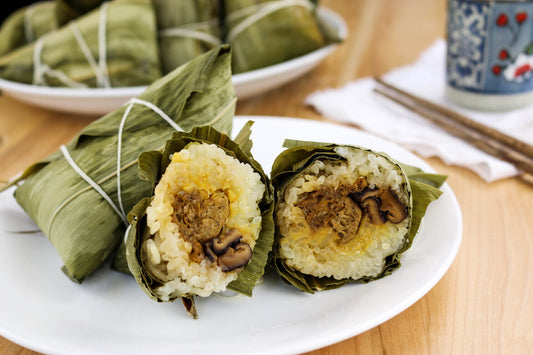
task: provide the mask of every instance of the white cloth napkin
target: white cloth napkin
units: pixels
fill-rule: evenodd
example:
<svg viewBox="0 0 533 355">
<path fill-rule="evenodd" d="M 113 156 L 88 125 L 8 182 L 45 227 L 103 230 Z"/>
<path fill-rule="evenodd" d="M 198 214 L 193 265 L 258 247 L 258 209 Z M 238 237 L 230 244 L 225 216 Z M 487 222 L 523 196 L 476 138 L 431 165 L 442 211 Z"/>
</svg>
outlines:
<svg viewBox="0 0 533 355">
<path fill-rule="evenodd" d="M 512 165 L 497 159 L 448 134 L 419 116 L 383 97 L 373 92 L 375 84 L 372 78 L 363 78 L 350 83 L 341 88 L 326 90 L 314 93 L 307 97 L 306 102 L 326 117 L 337 120 L 356 124 L 367 131 L 395 142 L 424 157 L 438 156 L 447 164 L 460 166 L 470 169 L 487 181 L 491 181 L 516 175 L 518 171 Z M 527 142 L 533 142 L 533 106 L 505 112 L 481 112 L 465 109 L 451 103 L 445 96 L 445 77 L 446 43 L 442 39 L 437 41 L 423 53 L 415 63 L 394 70 L 383 76 L 386 81 L 411 93 L 452 109 L 480 122 Z"/>
</svg>

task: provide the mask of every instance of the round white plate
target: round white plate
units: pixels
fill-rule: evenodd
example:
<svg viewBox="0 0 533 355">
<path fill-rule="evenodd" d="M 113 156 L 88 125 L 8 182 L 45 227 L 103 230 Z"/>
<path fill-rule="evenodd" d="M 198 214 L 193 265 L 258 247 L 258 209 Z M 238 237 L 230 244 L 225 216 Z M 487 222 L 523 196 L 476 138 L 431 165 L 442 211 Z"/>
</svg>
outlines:
<svg viewBox="0 0 533 355">
<path fill-rule="evenodd" d="M 18 83 L 0 79 L 0 88 L 3 94 L 7 95 L 29 104 L 58 111 L 78 114 L 103 115 L 121 107 L 131 98 L 139 96 L 146 88 L 145 86 L 116 88 L 105 89 L 95 88 L 79 89 L 55 87 L 44 87 Z M 289 82 L 303 75 L 313 69 L 335 49 L 338 44 L 332 44 L 303 56 L 275 65 L 252 71 L 233 75 L 232 80 L 237 97 L 243 99 L 260 94 Z M 319 8 L 319 15 L 338 31 L 340 38 L 345 38 L 347 33 L 346 25 L 341 16 L 334 12 L 325 8 Z"/>
<path fill-rule="evenodd" d="M 41 233 L 16 234 L 11 231 L 28 231 L 36 228 L 12 197 L 12 190 L 0 194 L 0 282 L 0 334 L 17 343 L 40 352 L 59 354 L 191 354 L 272 354 L 305 352 L 332 344 L 366 331 L 397 315 L 425 295 L 443 276 L 455 258 L 462 237 L 462 224 L 460 208 L 451 189 L 446 184 L 442 187 L 443 195 L 430 205 L 414 244 L 402 257 L 402 267 L 385 278 L 365 284 L 350 284 L 338 289 L 309 295 L 285 284 L 273 272 L 268 272 L 263 283 L 255 288 L 253 297 L 224 298 L 219 296 L 196 300 L 200 318 L 194 321 L 185 312 L 180 301 L 172 303 L 156 303 L 147 297 L 132 278 L 103 267 L 81 285 L 72 283 L 60 270 L 61 262 L 53 247 Z M 281 144 L 285 138 L 355 144 L 384 151 L 400 161 L 420 167 L 429 172 L 434 170 L 414 155 L 398 146 L 360 131 L 336 125 L 298 119 L 250 116 L 235 118 L 235 133 L 249 118 L 256 122 L 253 127 L 254 155 L 268 173 L 275 156 L 282 151 Z"/>
</svg>

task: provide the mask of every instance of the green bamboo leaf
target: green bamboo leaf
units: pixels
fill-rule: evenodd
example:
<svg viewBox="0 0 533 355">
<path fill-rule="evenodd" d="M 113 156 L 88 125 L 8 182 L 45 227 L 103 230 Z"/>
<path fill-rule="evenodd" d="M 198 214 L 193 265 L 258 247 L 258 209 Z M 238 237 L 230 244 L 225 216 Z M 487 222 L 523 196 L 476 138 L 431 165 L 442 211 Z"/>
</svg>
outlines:
<svg viewBox="0 0 533 355">
<path fill-rule="evenodd" d="M 150 151 L 148 152 L 144 152 L 139 155 L 138 163 L 139 169 L 139 178 L 145 181 L 151 182 L 149 183 L 155 186 L 156 182 L 160 179 L 160 169 L 161 159 L 162 155 L 160 151 Z"/>
<path fill-rule="evenodd" d="M 234 52 L 233 63 L 233 73 L 239 73 L 261 68 L 289 60 L 311 52 L 328 44 L 329 38 L 325 36 L 316 18 L 315 5 L 311 0 L 305 6 L 301 3 L 288 6 L 279 6 L 281 2 L 268 0 L 224 0 L 225 17 L 228 30 L 226 40 L 232 47 Z"/>
<path fill-rule="evenodd" d="M 253 146 L 253 143 L 251 139 L 251 128 L 254 122 L 252 121 L 247 121 L 243 127 L 234 139 L 234 140 L 241 148 L 241 150 L 251 156 L 251 150 Z"/>
<path fill-rule="evenodd" d="M 447 178 L 447 175 L 427 173 L 420 173 L 408 174 L 410 180 L 416 181 L 433 187 L 438 188 L 442 186 Z"/>
<path fill-rule="evenodd" d="M 164 74 L 169 72 L 180 65 L 205 52 L 217 46 L 221 43 L 221 30 L 219 20 L 220 5 L 218 0 L 152 0 L 156 15 L 158 30 L 158 37 L 162 66 L 162 70 Z"/>
<path fill-rule="evenodd" d="M 56 28 L 55 13 L 55 5 L 53 1 L 43 1 L 19 9 L 5 19 L 0 28 L 0 57 L 16 49 L 33 42 L 40 37 Z M 30 33 L 28 33 L 28 26 Z"/>
</svg>

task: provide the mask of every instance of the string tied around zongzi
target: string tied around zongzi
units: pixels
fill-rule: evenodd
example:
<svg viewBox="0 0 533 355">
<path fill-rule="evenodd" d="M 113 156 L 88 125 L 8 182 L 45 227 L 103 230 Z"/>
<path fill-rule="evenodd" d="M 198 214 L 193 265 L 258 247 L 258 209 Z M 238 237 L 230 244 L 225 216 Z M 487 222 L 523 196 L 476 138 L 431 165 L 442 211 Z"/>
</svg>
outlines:
<svg viewBox="0 0 533 355">
<path fill-rule="evenodd" d="M 128 101 L 126 109 L 122 118 L 120 122 L 119 127 L 117 139 L 117 188 L 118 198 L 120 210 L 123 216 L 126 216 L 126 212 L 125 212 L 122 199 L 121 184 L 120 174 L 121 170 L 121 162 L 122 140 L 122 136 L 126 120 L 135 104 L 140 104 L 145 106 L 151 109 L 155 112 L 173 128 L 177 131 L 183 131 L 183 129 L 166 114 L 158 107 L 149 102 L 137 98 L 133 98 Z"/>
<path fill-rule="evenodd" d="M 127 224 L 127 220 L 125 215 L 121 212 L 108 194 L 92 179 L 79 167 L 70 154 L 67 148 L 63 145 L 59 148 L 68 163 L 79 176 L 84 180 L 96 191 L 106 200 L 117 214 L 121 218 L 125 225 Z"/>
<path fill-rule="evenodd" d="M 45 35 L 36 41 L 33 53 L 34 70 L 33 71 L 33 85 L 37 85 L 46 86 L 46 81 L 43 76 L 46 74 L 59 80 L 65 85 L 69 87 L 80 88 L 84 88 L 88 87 L 84 84 L 71 79 L 66 74 L 59 70 L 55 70 L 51 68 L 46 64 L 42 63 L 41 58 L 41 54 L 44 46 L 45 40 L 47 35 Z"/>
<path fill-rule="evenodd" d="M 211 20 L 207 21 L 191 23 L 178 26 L 161 29 L 157 34 L 161 37 L 177 37 L 195 39 L 215 47 L 223 44 L 220 38 L 208 32 L 210 29 L 218 26 L 218 20 Z"/>
<path fill-rule="evenodd" d="M 228 22 L 235 21 L 244 16 L 248 16 L 232 29 L 227 36 L 227 42 L 230 43 L 242 32 L 247 28 L 270 14 L 287 7 L 300 6 L 304 7 L 310 10 L 314 9 L 315 5 L 309 0 L 280 0 L 280 1 L 264 3 L 247 7 L 232 13 L 228 15 Z"/>
<path fill-rule="evenodd" d="M 32 19 L 33 15 L 35 12 L 36 4 L 32 4 L 25 10 L 23 18 L 24 28 L 24 33 L 26 41 L 27 44 L 31 43 L 35 41 L 35 36 L 32 23 Z"/>
<path fill-rule="evenodd" d="M 221 40 L 217 37 L 208 33 L 196 30 L 181 27 L 173 27 L 175 28 L 170 28 L 159 31 L 159 35 L 163 37 L 179 37 L 195 39 L 206 43 L 211 45 L 215 47 L 221 44 Z"/>
<path fill-rule="evenodd" d="M 97 87 L 107 88 L 111 87 L 111 84 L 107 67 L 106 25 L 107 21 L 107 3 L 100 5 L 98 32 L 98 63 L 95 59 L 78 27 L 74 21 L 69 23 L 69 27 L 74 37 L 91 68 L 96 75 Z M 85 88 L 88 86 L 78 82 L 69 78 L 66 74 L 61 71 L 52 69 L 46 64 L 42 62 L 42 53 L 46 39 L 46 35 L 36 41 L 34 49 L 34 68 L 33 85 L 46 85 L 45 74 L 56 78 L 69 87 Z"/>
</svg>

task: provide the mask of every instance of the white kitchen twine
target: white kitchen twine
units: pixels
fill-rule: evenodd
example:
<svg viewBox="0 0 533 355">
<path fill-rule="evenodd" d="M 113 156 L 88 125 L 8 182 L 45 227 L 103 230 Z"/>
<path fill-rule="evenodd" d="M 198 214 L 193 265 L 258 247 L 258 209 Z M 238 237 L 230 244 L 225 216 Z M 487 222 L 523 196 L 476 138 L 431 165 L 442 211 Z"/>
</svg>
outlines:
<svg viewBox="0 0 533 355">
<path fill-rule="evenodd" d="M 33 29 L 32 21 L 31 20 L 35 11 L 35 8 L 36 4 L 32 4 L 25 10 L 23 18 L 24 27 L 24 31 L 26 42 L 27 44 L 32 43 L 35 41 L 35 35 Z"/>
<path fill-rule="evenodd" d="M 228 22 L 247 14 L 252 14 L 236 26 L 228 33 L 227 40 L 228 42 L 232 42 L 241 32 L 261 19 L 274 12 L 287 7 L 298 6 L 304 7 L 310 10 L 314 9 L 314 4 L 307 0 L 283 0 L 275 2 L 269 2 L 269 3 L 251 6 L 237 11 L 228 16 Z"/>
<path fill-rule="evenodd" d="M 81 177 L 107 201 L 119 216 L 122 220 L 125 225 L 128 223 L 125 215 L 118 209 L 116 205 L 105 191 L 93 180 L 79 167 L 70 155 L 67 148 L 63 144 L 60 149 L 66 160 L 76 173 Z"/>
<path fill-rule="evenodd" d="M 159 35 L 162 37 L 178 37 L 195 39 L 210 44 L 215 47 L 221 44 L 221 40 L 217 37 L 208 33 L 192 29 L 175 27 L 176 28 L 170 28 L 159 31 Z"/>
<path fill-rule="evenodd" d="M 124 244 L 125 242 L 126 244 L 127 238 L 132 227 L 131 223 L 126 229 L 123 240 L 124 240 Z M 126 248 L 126 257 L 130 256 L 129 255 L 128 248 Z M 129 266 L 128 264 L 128 268 L 129 270 Z"/>
<path fill-rule="evenodd" d="M 41 53 L 44 45 L 45 39 L 47 35 L 45 35 L 36 41 L 33 54 L 34 69 L 33 80 L 33 85 L 42 85 L 46 86 L 47 84 L 44 78 L 44 73 L 51 77 L 55 77 L 68 87 L 82 88 L 86 88 L 86 85 L 73 80 L 61 71 L 52 69 L 48 65 L 41 62 Z"/>
<path fill-rule="evenodd" d="M 69 27 L 74 37 L 96 76 L 98 87 L 109 88 L 111 86 L 106 62 L 107 50 L 106 41 L 107 3 L 103 3 L 100 7 L 98 33 L 98 47 L 99 61 L 97 63 L 81 33 L 75 22 L 70 22 Z M 86 88 L 87 85 L 75 81 L 70 78 L 60 70 L 55 70 L 51 68 L 41 60 L 45 40 L 47 36 L 42 36 L 35 44 L 33 55 L 34 66 L 33 85 L 46 85 L 45 74 L 56 78 L 69 87 L 82 88 Z"/>
<path fill-rule="evenodd" d="M 118 132 L 117 143 L 117 191 L 120 210 L 123 216 L 126 216 L 126 212 L 125 212 L 122 199 L 121 182 L 120 174 L 121 170 L 121 160 L 122 140 L 122 136 L 126 120 L 131 110 L 135 104 L 143 105 L 151 109 L 155 112 L 173 128 L 177 131 L 183 131 L 183 129 L 178 125 L 167 115 L 159 108 L 151 103 L 137 98 L 133 98 L 128 101 L 127 106 L 120 123 Z"/>
</svg>

